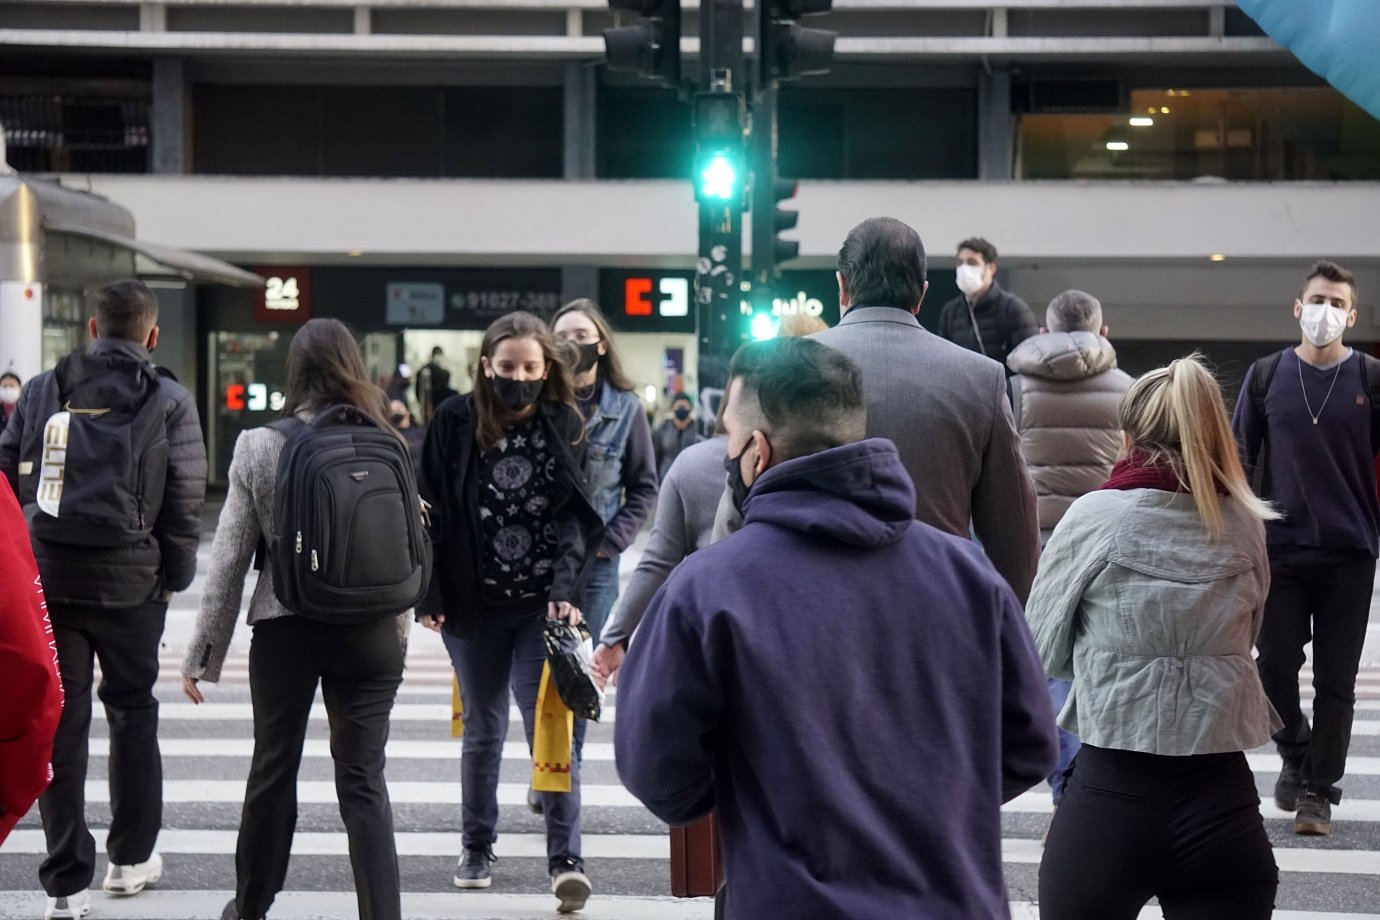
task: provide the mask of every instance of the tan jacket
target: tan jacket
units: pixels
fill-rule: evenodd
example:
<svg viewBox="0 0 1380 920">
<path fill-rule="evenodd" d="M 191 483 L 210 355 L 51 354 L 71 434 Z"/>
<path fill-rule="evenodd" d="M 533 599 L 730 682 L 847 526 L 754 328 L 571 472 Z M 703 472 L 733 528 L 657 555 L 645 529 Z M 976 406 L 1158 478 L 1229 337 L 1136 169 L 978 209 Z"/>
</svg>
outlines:
<svg viewBox="0 0 1380 920">
<path fill-rule="evenodd" d="M 1021 447 L 1037 496 L 1037 514 L 1043 542 L 1075 499 L 1099 487 L 1106 479 L 1121 449 L 1117 406 L 1133 378 L 1116 368 L 1116 353 L 1106 338 L 1092 332 L 1044 333 L 1025 340 L 1012 351 L 1007 364 L 1017 375 L 1010 380 L 1011 395 Z"/>
</svg>

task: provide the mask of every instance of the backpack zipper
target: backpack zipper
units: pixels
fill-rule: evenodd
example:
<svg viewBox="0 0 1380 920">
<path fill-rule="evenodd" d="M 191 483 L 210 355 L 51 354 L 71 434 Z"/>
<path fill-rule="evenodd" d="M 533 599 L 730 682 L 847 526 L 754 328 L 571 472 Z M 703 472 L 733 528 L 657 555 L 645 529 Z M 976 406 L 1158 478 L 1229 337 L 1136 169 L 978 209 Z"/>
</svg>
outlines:
<svg viewBox="0 0 1380 920">
<path fill-rule="evenodd" d="M 314 572 L 319 569 L 317 550 L 312 550 L 310 554 L 311 558 L 311 570 Z"/>
<path fill-rule="evenodd" d="M 303 540 L 302 533 L 299 529 L 296 534 L 295 552 L 300 555 L 303 551 Z"/>
</svg>

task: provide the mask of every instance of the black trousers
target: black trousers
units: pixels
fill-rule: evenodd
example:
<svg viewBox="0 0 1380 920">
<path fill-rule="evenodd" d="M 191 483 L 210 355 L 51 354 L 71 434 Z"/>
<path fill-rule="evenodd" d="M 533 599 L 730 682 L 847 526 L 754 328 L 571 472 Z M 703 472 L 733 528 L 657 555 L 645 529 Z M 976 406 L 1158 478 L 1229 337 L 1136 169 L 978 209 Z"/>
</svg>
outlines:
<svg viewBox="0 0 1380 920">
<path fill-rule="evenodd" d="M 236 852 L 238 917 L 262 918 L 284 886 L 298 810 L 296 783 L 311 709 L 319 680 L 330 727 L 330 741 L 340 813 L 345 824 L 361 920 L 398 920 L 400 916 L 400 884 L 391 807 L 384 779 L 385 747 L 389 732 L 389 716 L 402 677 L 403 651 L 394 617 L 351 627 L 332 626 L 292 615 L 256 623 L 250 651 L 250 679 L 255 742 Z"/>
<path fill-rule="evenodd" d="M 1098 748 L 1082 745 L 1051 827 L 1039 872 L 1039 903 L 1041 920 L 1133 920 L 1151 897 L 1158 897 L 1166 920 L 1267 920 L 1271 917 L 1279 876 L 1259 811 L 1259 798 L 1244 753 L 1172 757 Z"/>
<path fill-rule="evenodd" d="M 1258 669 L 1266 694 L 1285 725 L 1274 737 L 1283 759 L 1301 769 L 1302 784 L 1319 791 L 1330 791 L 1337 800 L 1341 791 L 1332 789 L 1344 774 L 1354 715 L 1355 684 L 1365 637 L 1377 561 L 1366 553 L 1302 549 L 1285 552 L 1271 548 L 1271 584 L 1258 640 Z M 1305 660 L 1304 645 L 1313 641 L 1313 684 L 1315 692 L 1312 726 L 1300 708 L 1299 671 Z"/>
<path fill-rule="evenodd" d="M 99 659 L 102 678 L 96 692 L 105 707 L 110 736 L 108 771 L 112 818 L 106 844 L 111 863 L 127 865 L 145 861 L 153 851 L 162 819 L 162 767 L 157 738 L 158 704 L 153 692 L 159 669 L 159 647 L 167 610 L 166 603 L 152 602 L 135 608 L 105 609 L 84 605 L 48 604 L 66 699 L 52 749 L 53 781 L 39 800 L 48 854 L 38 870 L 41 885 L 50 897 L 63 897 L 88 889 L 93 879 L 97 852 L 85 818 L 85 784 L 87 779 L 94 664 Z"/>
</svg>

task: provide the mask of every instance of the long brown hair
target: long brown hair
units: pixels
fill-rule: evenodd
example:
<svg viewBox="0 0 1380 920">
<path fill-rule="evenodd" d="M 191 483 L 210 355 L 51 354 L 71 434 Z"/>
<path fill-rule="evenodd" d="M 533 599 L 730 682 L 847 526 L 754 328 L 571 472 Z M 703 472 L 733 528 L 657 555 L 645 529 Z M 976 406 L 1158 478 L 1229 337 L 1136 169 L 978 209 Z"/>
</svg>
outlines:
<svg viewBox="0 0 1380 920">
<path fill-rule="evenodd" d="M 309 320 L 296 332 L 289 346 L 283 417 L 288 418 L 303 409 L 317 413 L 337 403 L 353 406 L 384 430 L 393 433 L 384 392 L 370 380 L 357 340 L 346 325 L 337 319 L 319 318 Z"/>
<path fill-rule="evenodd" d="M 473 391 L 476 420 L 476 438 L 482 450 L 492 450 L 504 436 L 504 429 L 522 420 L 520 416 L 508 409 L 495 395 L 492 383 L 483 371 L 482 358 L 488 358 L 492 362 L 494 353 L 501 342 L 513 338 L 532 338 L 541 347 L 548 371 L 538 400 L 566 405 L 577 414 L 570 368 L 550 328 L 538 316 L 520 311 L 507 314 L 492 322 L 486 330 L 481 344 L 481 360 Z"/>
<path fill-rule="evenodd" d="M 1218 382 L 1195 353 L 1139 377 L 1126 392 L 1119 406 L 1119 424 L 1130 440 L 1132 450 L 1145 454 L 1150 462 L 1168 464 L 1192 494 L 1200 517 L 1214 540 L 1223 532 L 1218 486 L 1261 520 L 1277 519 L 1280 514 L 1254 494 L 1245 478 Z"/>
<path fill-rule="evenodd" d="M 601 339 L 606 345 L 605 353 L 599 357 L 597 365 L 599 377 L 615 389 L 622 391 L 633 391 L 634 385 L 624 372 L 618 357 L 611 327 L 601 310 L 595 302 L 586 298 L 580 298 L 567 303 L 552 317 L 551 326 L 553 330 L 560 319 L 565 315 L 576 312 L 584 314 L 595 326 Z"/>
</svg>

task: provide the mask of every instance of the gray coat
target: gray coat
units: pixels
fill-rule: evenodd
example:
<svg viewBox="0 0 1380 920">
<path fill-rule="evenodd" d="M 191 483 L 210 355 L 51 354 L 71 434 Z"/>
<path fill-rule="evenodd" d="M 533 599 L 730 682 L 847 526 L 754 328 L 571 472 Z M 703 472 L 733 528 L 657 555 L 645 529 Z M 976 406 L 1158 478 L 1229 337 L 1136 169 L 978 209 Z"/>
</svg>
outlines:
<svg viewBox="0 0 1380 920">
<path fill-rule="evenodd" d="M 1122 448 L 1117 409 L 1133 378 L 1116 368 L 1116 354 L 1109 340 L 1092 332 L 1047 332 L 1022 341 L 1007 358 L 1008 367 L 1017 375 L 1010 382 L 1013 408 L 1021 441 L 1021 447 L 1036 491 L 1038 519 L 1042 538 L 1046 539 L 1075 499 L 1101 486 Z"/>
<path fill-rule="evenodd" d="M 1059 725 L 1094 746 L 1177 757 L 1239 751 L 1266 744 L 1282 724 L 1265 696 L 1252 655 L 1270 583 L 1262 522 L 1233 499 L 1221 497 L 1224 534 L 1211 541 L 1191 495 L 1151 489 L 1093 491 L 1074 502 L 1045 549 L 1025 613 L 1048 675 L 1073 682 L 1073 689 L 1059 718 Z"/>
<path fill-rule="evenodd" d="M 867 436 L 893 440 L 916 487 L 916 518 L 948 533 L 965 537 L 974 531 L 993 564 L 1023 601 L 1030 589 L 1039 552 L 1034 491 L 1022 457 L 1007 396 L 1005 373 L 999 364 L 927 332 L 909 312 L 898 308 L 858 306 L 849 309 L 837 326 L 812 337 L 848 355 L 861 368 L 867 413 Z"/>
</svg>

